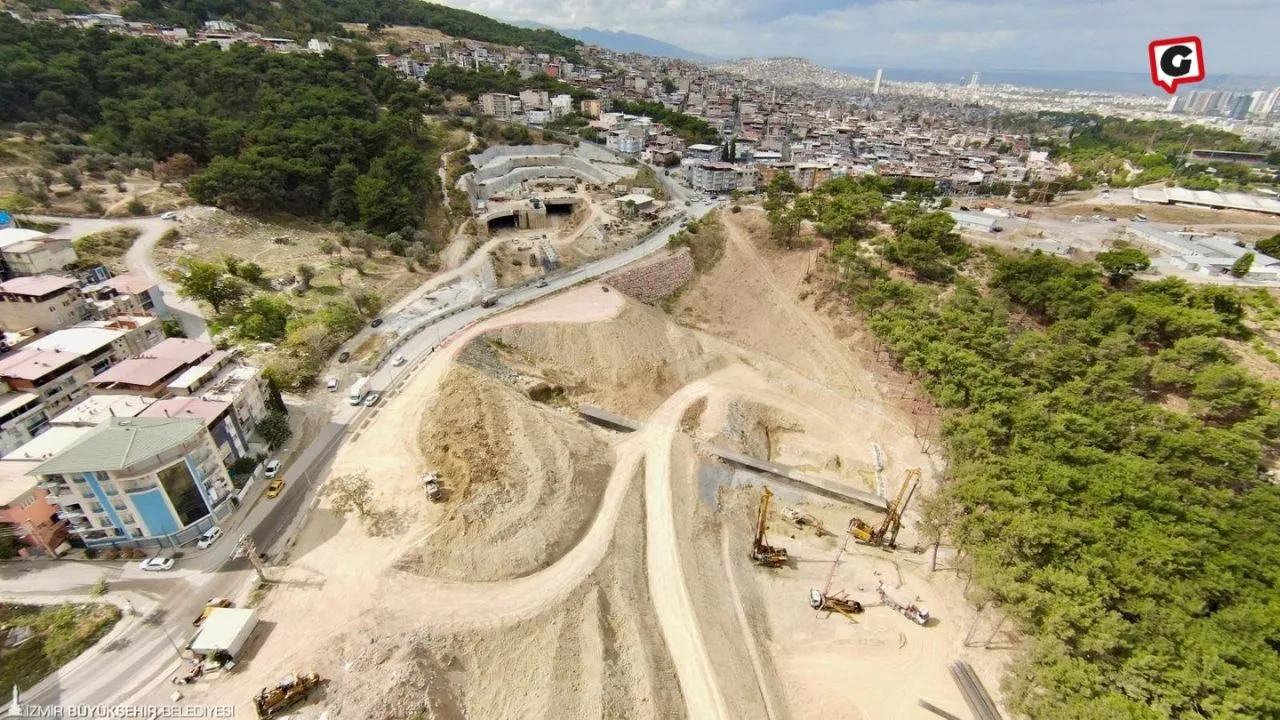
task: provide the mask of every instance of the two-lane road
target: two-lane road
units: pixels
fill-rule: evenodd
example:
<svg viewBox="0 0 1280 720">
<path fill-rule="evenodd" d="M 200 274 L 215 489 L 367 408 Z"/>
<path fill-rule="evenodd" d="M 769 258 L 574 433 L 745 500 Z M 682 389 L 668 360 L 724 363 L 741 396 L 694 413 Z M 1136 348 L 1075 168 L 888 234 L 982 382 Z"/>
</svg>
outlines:
<svg viewBox="0 0 1280 720">
<path fill-rule="evenodd" d="M 193 554 L 179 561 L 179 568 L 195 568 L 202 572 L 176 572 L 167 580 L 167 591 L 156 591 L 148 577 L 148 606 L 137 608 L 151 620 L 136 623 L 118 647 L 94 649 L 24 693 L 25 702 L 43 705 L 123 703 L 142 697 L 177 671 L 179 663 L 174 645 L 183 646 L 192 635 L 191 621 L 211 597 L 236 596 L 254 576 L 247 559 L 230 558 L 240 534 L 249 534 L 269 561 L 285 550 L 285 542 L 322 485 L 327 469 L 349 430 L 357 428 L 370 410 L 341 404 L 314 441 L 300 451 L 284 472 L 285 489 L 277 499 L 260 499 L 246 517 L 209 551 Z M 387 364 L 373 376 L 371 386 L 382 391 L 401 378 L 444 339 L 479 320 L 577 284 L 603 276 L 662 249 L 681 225 L 674 223 L 639 245 L 556 277 L 548 277 L 546 287 L 530 285 L 506 292 L 497 305 L 488 308 L 476 307 L 426 325 L 398 351 L 409 361 L 399 368 Z M 704 201 L 687 208 L 690 219 L 706 215 L 716 204 Z M 139 592 L 141 586 L 126 581 L 111 584 L 113 590 Z"/>
</svg>

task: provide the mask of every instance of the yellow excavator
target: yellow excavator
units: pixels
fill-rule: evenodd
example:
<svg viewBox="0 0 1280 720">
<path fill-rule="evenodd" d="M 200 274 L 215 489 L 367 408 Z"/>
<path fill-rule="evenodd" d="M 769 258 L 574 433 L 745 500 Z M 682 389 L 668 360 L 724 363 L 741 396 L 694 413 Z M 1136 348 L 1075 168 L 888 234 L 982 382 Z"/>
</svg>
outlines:
<svg viewBox="0 0 1280 720">
<path fill-rule="evenodd" d="M 767 523 L 769 507 L 773 493 L 766 487 L 763 491 L 759 505 L 757 526 L 750 557 L 753 562 L 764 567 L 776 568 L 788 563 L 788 552 L 783 548 L 770 546 L 766 542 Z"/>
<path fill-rule="evenodd" d="M 896 538 L 901 527 L 902 514 L 913 495 L 921 474 L 920 468 L 910 468 L 897 496 L 888 509 L 885 518 L 879 527 L 873 527 L 856 516 L 850 520 L 849 531 L 858 542 L 875 546 L 896 547 Z"/>
</svg>

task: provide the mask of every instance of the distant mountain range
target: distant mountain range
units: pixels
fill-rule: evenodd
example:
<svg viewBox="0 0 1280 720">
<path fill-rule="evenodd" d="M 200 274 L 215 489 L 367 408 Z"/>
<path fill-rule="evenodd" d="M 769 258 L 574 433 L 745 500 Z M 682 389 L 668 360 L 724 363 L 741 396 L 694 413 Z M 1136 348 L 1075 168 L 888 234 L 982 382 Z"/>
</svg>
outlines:
<svg viewBox="0 0 1280 720">
<path fill-rule="evenodd" d="M 511 21 L 510 24 L 529 29 L 542 29 L 553 30 L 565 36 L 593 45 L 609 49 L 616 52 L 637 53 L 652 56 L 666 57 L 697 62 L 709 62 L 718 59 L 713 57 L 693 52 L 665 42 L 645 36 L 626 32 L 601 30 L 587 27 L 575 29 L 558 28 L 530 21 Z"/>
</svg>

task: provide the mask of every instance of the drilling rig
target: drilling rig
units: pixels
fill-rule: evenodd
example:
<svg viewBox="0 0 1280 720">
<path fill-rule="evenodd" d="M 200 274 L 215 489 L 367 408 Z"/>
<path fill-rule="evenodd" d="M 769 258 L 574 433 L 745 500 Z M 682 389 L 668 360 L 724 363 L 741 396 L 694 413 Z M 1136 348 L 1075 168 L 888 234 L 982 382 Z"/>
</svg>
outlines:
<svg viewBox="0 0 1280 720">
<path fill-rule="evenodd" d="M 750 557 L 753 562 L 764 567 L 776 568 L 788 563 L 788 553 L 784 548 L 769 546 L 766 542 L 766 535 L 769 505 L 773 494 L 766 486 L 763 491 L 759 505 L 757 526 Z"/>
<path fill-rule="evenodd" d="M 921 474 L 920 468 L 909 469 L 907 475 L 894 501 L 889 507 L 885 518 L 879 527 L 873 527 L 857 517 L 850 519 L 849 531 L 856 540 L 865 544 L 891 548 L 896 547 L 896 538 L 901 527 L 902 515 L 914 492 Z"/>
<path fill-rule="evenodd" d="M 834 559 L 823 590 L 810 589 L 809 606 L 818 612 L 838 613 L 844 616 L 854 623 L 853 615 L 863 612 L 863 606 L 858 602 L 847 597 L 843 591 L 833 595 L 830 591 L 836 569 L 853 533 L 848 531 Z"/>
</svg>

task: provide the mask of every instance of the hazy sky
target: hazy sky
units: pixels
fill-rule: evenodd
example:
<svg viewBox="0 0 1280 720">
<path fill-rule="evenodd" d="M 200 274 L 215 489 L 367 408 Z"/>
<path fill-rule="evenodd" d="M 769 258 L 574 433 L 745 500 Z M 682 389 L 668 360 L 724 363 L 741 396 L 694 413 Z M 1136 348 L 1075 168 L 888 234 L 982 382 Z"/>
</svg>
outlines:
<svg viewBox="0 0 1280 720">
<path fill-rule="evenodd" d="M 1276 49 L 1276 33 L 1280 26 L 1280 0 L 609 0 L 436 0 L 500 18 L 530 20 L 554 26 L 623 30 L 660 39 L 693 51 L 716 56 L 801 56 L 828 65 L 919 68 L 1108 70 L 1146 72 L 1146 43 L 1158 38 L 1198 34 L 1204 42 L 1207 73 L 1280 74 L 1280 53 Z"/>
</svg>

